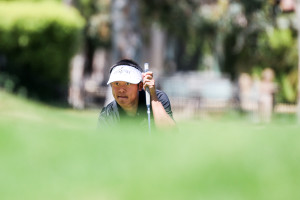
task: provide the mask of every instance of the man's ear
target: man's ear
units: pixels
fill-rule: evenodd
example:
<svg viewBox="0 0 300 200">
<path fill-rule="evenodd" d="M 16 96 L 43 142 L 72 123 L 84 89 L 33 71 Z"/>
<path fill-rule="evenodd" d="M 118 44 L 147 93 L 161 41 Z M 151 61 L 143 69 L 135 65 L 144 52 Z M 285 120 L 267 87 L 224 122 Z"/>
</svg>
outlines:
<svg viewBox="0 0 300 200">
<path fill-rule="evenodd" d="M 139 91 L 142 91 L 143 87 L 143 82 L 140 82 L 138 85 Z"/>
</svg>

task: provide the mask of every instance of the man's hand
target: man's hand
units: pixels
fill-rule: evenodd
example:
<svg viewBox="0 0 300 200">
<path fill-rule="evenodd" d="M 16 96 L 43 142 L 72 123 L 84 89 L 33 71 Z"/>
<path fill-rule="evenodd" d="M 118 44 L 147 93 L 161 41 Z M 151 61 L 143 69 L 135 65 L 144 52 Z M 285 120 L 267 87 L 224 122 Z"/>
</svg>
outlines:
<svg viewBox="0 0 300 200">
<path fill-rule="evenodd" d="M 148 87 L 150 92 L 151 97 L 155 96 L 154 95 L 156 96 L 156 94 L 155 81 L 153 77 L 153 72 L 149 71 L 148 72 L 142 73 L 143 83 L 143 87 L 145 91 L 147 86 Z"/>
<path fill-rule="evenodd" d="M 159 100 L 156 94 L 155 81 L 153 77 L 153 72 L 149 71 L 148 72 L 142 73 L 143 82 L 143 86 L 144 90 L 148 87 L 150 92 L 151 99 L 151 103 L 153 114 L 154 119 L 155 123 L 158 128 L 168 128 L 175 127 L 175 123 L 173 119 L 168 115 L 163 106 Z"/>
</svg>

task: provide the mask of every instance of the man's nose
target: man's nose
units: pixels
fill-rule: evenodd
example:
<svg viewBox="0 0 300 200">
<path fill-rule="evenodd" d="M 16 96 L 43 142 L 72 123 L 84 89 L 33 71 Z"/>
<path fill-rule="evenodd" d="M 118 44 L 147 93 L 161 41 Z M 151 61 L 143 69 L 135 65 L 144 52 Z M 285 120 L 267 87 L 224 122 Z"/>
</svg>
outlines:
<svg viewBox="0 0 300 200">
<path fill-rule="evenodd" d="M 122 92 L 126 92 L 125 88 L 121 87 L 119 90 L 119 92 L 124 93 Z"/>
</svg>

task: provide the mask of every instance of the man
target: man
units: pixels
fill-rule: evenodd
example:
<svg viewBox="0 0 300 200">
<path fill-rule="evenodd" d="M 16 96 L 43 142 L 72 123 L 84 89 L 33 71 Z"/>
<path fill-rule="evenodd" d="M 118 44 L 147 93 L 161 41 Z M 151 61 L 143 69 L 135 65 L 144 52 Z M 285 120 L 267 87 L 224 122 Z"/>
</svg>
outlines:
<svg viewBox="0 0 300 200">
<path fill-rule="evenodd" d="M 120 122 L 131 120 L 132 119 L 139 124 L 143 126 L 147 126 L 147 110 L 145 96 L 145 88 L 148 87 L 150 92 L 151 102 L 151 115 L 152 121 L 157 128 L 172 127 L 176 125 L 173 119 L 170 102 L 166 94 L 161 91 L 155 89 L 155 81 L 153 77 L 153 73 L 149 71 L 143 74 L 143 70 L 136 62 L 126 59 L 121 60 L 111 67 L 110 72 L 110 77 L 107 84 L 110 84 L 112 89 L 112 93 L 115 100 L 110 103 L 105 107 L 102 110 L 99 117 L 99 125 L 114 125 Z"/>
</svg>

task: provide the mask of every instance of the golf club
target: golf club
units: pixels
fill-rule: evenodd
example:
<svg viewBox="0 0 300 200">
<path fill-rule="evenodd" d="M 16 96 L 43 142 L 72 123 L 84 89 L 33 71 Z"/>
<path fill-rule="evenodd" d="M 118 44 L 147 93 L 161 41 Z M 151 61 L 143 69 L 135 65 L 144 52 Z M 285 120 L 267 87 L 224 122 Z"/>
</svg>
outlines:
<svg viewBox="0 0 300 200">
<path fill-rule="evenodd" d="M 145 90 L 146 96 L 146 104 L 147 108 L 148 122 L 149 133 L 151 133 L 151 129 L 150 118 L 150 94 L 149 89 L 150 88 L 146 87 L 146 92 Z M 146 63 L 144 65 L 144 70 L 146 73 L 149 69 L 149 65 L 150 64 Z"/>
</svg>

